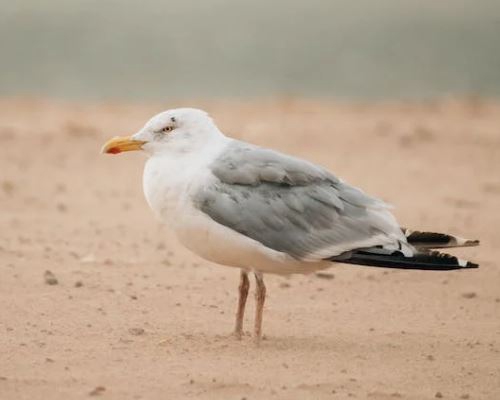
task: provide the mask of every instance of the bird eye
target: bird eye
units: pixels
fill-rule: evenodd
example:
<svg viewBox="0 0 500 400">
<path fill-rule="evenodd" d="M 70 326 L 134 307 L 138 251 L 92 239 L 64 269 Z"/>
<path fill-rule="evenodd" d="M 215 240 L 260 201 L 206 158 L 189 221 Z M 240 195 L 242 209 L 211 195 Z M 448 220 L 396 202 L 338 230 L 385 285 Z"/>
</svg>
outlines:
<svg viewBox="0 0 500 400">
<path fill-rule="evenodd" d="M 160 131 L 164 132 L 168 132 L 174 129 L 173 128 L 172 126 L 167 126 L 165 127 Z"/>
</svg>

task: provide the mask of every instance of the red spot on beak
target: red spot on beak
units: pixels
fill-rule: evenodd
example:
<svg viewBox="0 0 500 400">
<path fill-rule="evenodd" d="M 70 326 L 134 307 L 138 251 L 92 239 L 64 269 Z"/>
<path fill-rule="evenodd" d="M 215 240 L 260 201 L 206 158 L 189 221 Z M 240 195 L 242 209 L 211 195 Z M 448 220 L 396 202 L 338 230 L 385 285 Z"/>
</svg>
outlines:
<svg viewBox="0 0 500 400">
<path fill-rule="evenodd" d="M 113 147 L 109 149 L 108 148 L 107 153 L 113 154 L 117 154 L 122 152 L 121 151 L 118 147 Z"/>
</svg>

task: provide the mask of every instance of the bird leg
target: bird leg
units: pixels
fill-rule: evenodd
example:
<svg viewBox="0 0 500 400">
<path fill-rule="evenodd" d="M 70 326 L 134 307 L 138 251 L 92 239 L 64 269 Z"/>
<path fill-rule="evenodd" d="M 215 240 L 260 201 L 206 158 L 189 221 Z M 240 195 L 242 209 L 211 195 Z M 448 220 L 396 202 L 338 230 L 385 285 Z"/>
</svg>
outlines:
<svg viewBox="0 0 500 400">
<path fill-rule="evenodd" d="M 266 289 L 263 278 L 263 274 L 259 272 L 255 272 L 256 286 L 255 295 L 256 305 L 255 314 L 254 335 L 254 339 L 257 344 L 260 342 L 262 335 L 262 325 L 263 311 L 266 294 Z"/>
<path fill-rule="evenodd" d="M 249 282 L 248 273 L 241 269 L 240 273 L 239 296 L 238 307 L 236 315 L 236 320 L 234 334 L 236 338 L 241 339 L 243 331 L 243 322 L 245 307 L 249 289 Z"/>
</svg>

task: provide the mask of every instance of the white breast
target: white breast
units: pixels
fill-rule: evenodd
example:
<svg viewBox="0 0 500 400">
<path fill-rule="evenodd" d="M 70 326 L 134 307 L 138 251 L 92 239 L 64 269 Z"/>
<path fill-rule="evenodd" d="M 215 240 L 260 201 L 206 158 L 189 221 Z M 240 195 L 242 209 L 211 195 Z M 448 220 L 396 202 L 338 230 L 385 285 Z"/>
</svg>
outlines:
<svg viewBox="0 0 500 400">
<path fill-rule="evenodd" d="M 147 161 L 144 169 L 143 180 L 143 188 L 146 199 L 149 205 L 157 217 L 163 222 L 172 227 L 182 221 L 182 210 L 189 201 L 188 196 L 191 188 L 199 182 L 208 179 L 209 173 L 208 167 L 216 156 L 218 152 L 210 151 L 195 154 L 178 152 L 166 153 L 151 156 Z"/>
</svg>

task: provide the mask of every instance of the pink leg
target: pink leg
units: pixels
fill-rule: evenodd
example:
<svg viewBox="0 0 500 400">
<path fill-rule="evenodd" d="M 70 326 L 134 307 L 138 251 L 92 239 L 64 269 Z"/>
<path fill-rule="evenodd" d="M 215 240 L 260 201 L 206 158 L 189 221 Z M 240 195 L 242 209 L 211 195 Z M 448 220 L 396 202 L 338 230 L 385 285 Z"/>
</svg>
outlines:
<svg viewBox="0 0 500 400">
<path fill-rule="evenodd" d="M 236 315 L 236 320 L 234 334 L 236 338 L 241 339 L 243 331 L 243 322 L 245 307 L 249 289 L 249 281 L 247 272 L 242 269 L 240 273 L 239 296 L 238 307 Z"/>
<path fill-rule="evenodd" d="M 255 297 L 256 303 L 255 319 L 254 332 L 254 339 L 257 344 L 260 342 L 262 335 L 262 324 L 264 304 L 266 295 L 266 289 L 263 278 L 263 274 L 257 272 L 255 273 L 256 285 Z"/>
</svg>

